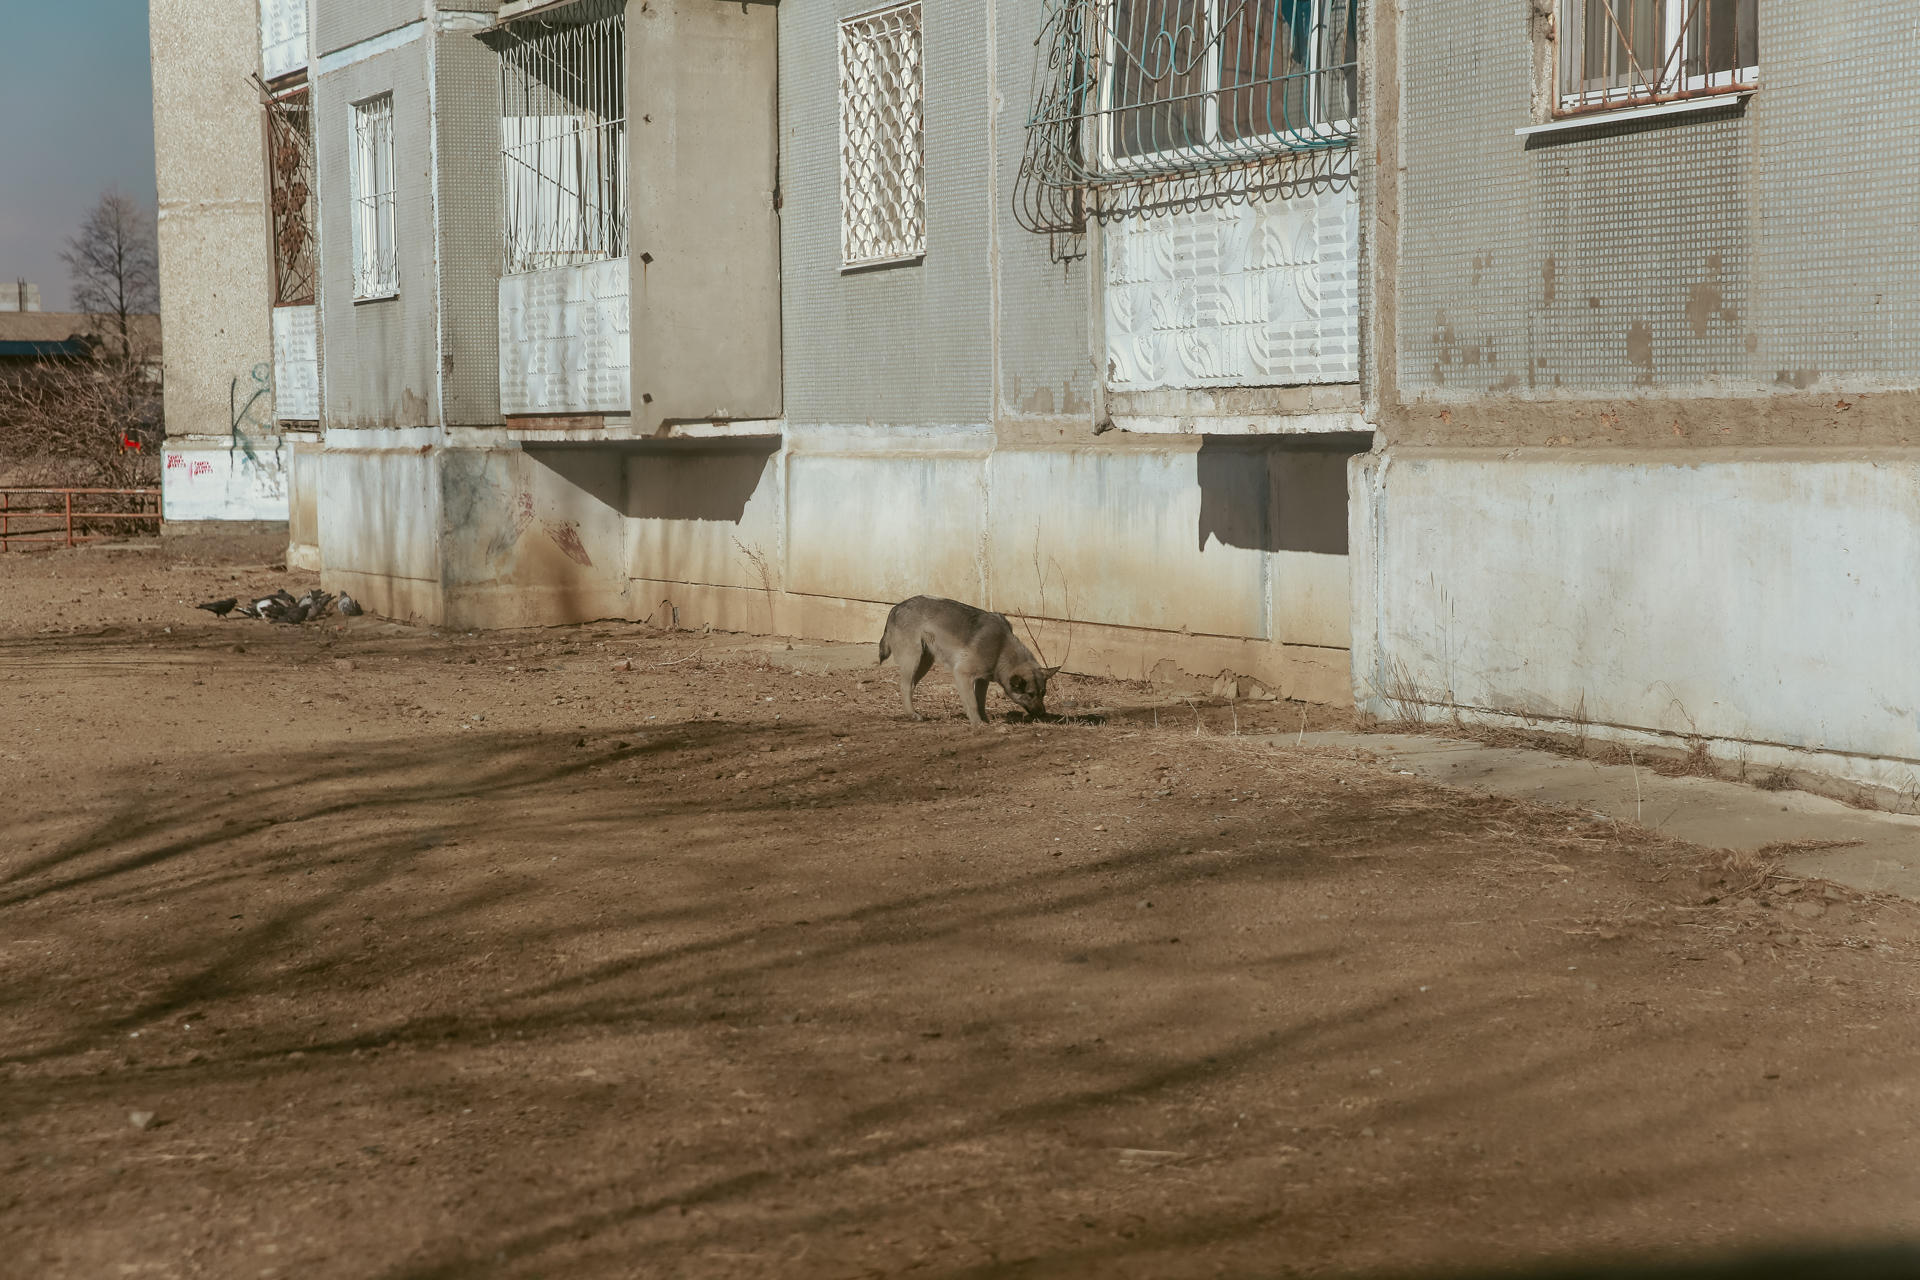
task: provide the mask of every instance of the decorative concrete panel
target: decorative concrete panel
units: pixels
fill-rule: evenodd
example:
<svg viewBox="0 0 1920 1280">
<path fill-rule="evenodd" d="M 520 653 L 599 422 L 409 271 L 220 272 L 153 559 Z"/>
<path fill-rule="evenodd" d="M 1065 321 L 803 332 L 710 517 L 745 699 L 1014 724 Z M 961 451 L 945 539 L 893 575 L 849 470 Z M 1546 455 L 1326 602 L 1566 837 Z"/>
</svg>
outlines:
<svg viewBox="0 0 1920 1280">
<path fill-rule="evenodd" d="M 274 308 L 273 312 L 275 415 L 282 422 L 316 422 L 319 417 L 319 381 L 316 307 L 308 306 Z"/>
<path fill-rule="evenodd" d="M 306 67 L 309 61 L 308 44 L 307 0 L 260 0 L 261 38 L 263 74 L 266 79 L 271 80 Z"/>
<path fill-rule="evenodd" d="M 507 276 L 499 280 L 499 344 L 501 409 L 507 415 L 622 413 L 631 410 L 629 262 L 625 257 L 582 265 Z"/>
<path fill-rule="evenodd" d="M 1132 390 L 1350 382 L 1359 380 L 1357 202 L 1350 186 L 1279 199 L 1115 220 L 1106 226 L 1105 303 L 1109 385 Z"/>
</svg>

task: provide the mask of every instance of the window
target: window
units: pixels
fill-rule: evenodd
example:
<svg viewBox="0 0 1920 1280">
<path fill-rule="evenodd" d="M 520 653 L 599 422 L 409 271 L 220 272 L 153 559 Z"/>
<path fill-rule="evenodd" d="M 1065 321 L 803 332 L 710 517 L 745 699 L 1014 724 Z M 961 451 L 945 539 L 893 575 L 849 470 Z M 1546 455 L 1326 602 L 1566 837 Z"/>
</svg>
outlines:
<svg viewBox="0 0 1920 1280">
<path fill-rule="evenodd" d="M 395 174 L 392 94 L 385 94 L 354 105 L 351 186 L 354 259 L 354 298 L 363 300 L 395 296 L 398 292 L 394 205 Z"/>
<path fill-rule="evenodd" d="M 1351 134 L 1356 102 L 1356 0 L 1111 0 L 1107 31 L 1100 145 L 1105 166 L 1122 168 L 1150 160 L 1159 168 L 1197 167 L 1340 140 Z"/>
<path fill-rule="evenodd" d="M 842 21 L 839 32 L 843 230 L 843 265 L 850 268 L 916 259 L 925 253 L 922 109 L 921 5 L 915 0 Z"/>
<path fill-rule="evenodd" d="M 311 305 L 314 301 L 315 274 L 313 229 L 311 116 L 308 91 L 304 88 L 267 101 L 269 182 L 275 271 L 274 306 Z"/>
<path fill-rule="evenodd" d="M 624 8 L 606 0 L 588 0 L 555 14 L 510 25 L 496 42 L 501 56 L 504 271 L 510 274 L 621 257 L 627 253 L 628 226 Z"/>
<path fill-rule="evenodd" d="M 1559 29 L 1560 109 L 1562 113 L 1664 101 L 1690 96 L 1734 92 L 1754 87 L 1758 77 L 1758 0 L 1563 0 Z"/>
</svg>

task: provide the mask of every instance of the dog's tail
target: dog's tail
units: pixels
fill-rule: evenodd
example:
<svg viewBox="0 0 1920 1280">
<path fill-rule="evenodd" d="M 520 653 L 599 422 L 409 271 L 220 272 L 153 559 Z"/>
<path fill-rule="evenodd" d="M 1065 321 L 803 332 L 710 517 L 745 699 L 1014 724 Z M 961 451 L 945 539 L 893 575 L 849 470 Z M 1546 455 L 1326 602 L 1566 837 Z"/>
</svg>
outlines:
<svg viewBox="0 0 1920 1280">
<path fill-rule="evenodd" d="M 889 613 L 878 646 L 878 663 L 883 664 L 891 657 L 891 651 L 889 640 L 893 621 L 899 607 L 897 604 Z"/>
</svg>

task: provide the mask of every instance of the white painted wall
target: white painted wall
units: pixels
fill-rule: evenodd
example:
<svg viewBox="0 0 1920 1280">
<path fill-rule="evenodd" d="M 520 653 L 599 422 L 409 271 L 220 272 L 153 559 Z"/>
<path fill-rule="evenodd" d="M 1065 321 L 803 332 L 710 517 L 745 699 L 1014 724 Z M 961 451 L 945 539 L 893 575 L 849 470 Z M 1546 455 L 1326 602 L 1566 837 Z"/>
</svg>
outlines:
<svg viewBox="0 0 1920 1280">
<path fill-rule="evenodd" d="M 1359 376 L 1358 198 L 1350 187 L 1264 201 L 1117 219 L 1105 226 L 1105 311 L 1109 385 L 1118 390 L 1356 382 Z"/>
<path fill-rule="evenodd" d="M 1355 700 L 1376 714 L 1392 715 L 1410 691 L 1430 704 L 1427 714 L 1590 720 L 1596 732 L 1713 739 L 1718 755 L 1760 762 L 1814 754 L 1810 767 L 1897 790 L 1920 779 L 1920 686 L 1913 663 L 1920 616 L 1920 451 L 1847 453 L 1777 450 L 1660 456 L 1567 451 L 1389 451 L 1353 461 L 1351 522 Z"/>
<path fill-rule="evenodd" d="M 223 440 L 168 439 L 164 458 L 162 488 L 163 517 L 167 521 L 229 520 L 240 521 L 286 521 L 288 517 L 288 459 L 279 436 L 250 440 L 251 451 Z"/>
<path fill-rule="evenodd" d="M 501 409 L 505 415 L 627 413 L 631 407 L 630 266 L 625 257 L 594 263 L 505 276 L 499 282 L 499 344 Z"/>
</svg>

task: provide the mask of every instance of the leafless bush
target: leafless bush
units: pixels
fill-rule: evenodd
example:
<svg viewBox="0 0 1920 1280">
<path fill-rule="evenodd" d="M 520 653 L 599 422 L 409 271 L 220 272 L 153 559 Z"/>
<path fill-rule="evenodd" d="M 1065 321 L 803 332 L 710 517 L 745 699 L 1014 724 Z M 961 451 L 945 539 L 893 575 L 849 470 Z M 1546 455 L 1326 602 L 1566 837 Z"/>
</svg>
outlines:
<svg viewBox="0 0 1920 1280">
<path fill-rule="evenodd" d="M 101 344 L 84 356 L 44 361 L 14 377 L 0 380 L 0 467 L 18 484 L 72 487 L 132 488 L 158 483 L 162 442 L 160 379 L 157 370 L 135 355 L 123 355 Z"/>
</svg>

